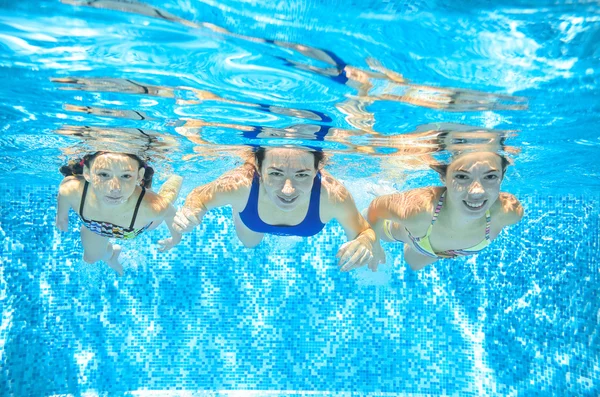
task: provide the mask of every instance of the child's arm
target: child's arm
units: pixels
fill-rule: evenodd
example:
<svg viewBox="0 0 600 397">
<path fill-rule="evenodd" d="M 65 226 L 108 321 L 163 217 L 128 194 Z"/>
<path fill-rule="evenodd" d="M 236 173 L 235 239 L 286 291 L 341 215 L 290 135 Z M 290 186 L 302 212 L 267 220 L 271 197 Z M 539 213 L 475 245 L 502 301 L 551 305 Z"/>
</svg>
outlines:
<svg viewBox="0 0 600 397">
<path fill-rule="evenodd" d="M 157 194 L 164 199 L 171 205 L 174 203 L 178 196 L 180 191 L 183 179 L 181 176 L 173 175 L 168 178 L 166 182 L 162 185 Z"/>
<path fill-rule="evenodd" d="M 72 206 L 71 202 L 74 194 L 77 190 L 80 181 L 73 177 L 67 177 L 60 183 L 57 199 L 57 212 L 55 224 L 58 229 L 64 232 L 68 231 L 69 220 L 68 218 L 69 210 Z"/>
<path fill-rule="evenodd" d="M 171 235 L 171 237 L 163 240 L 157 241 L 160 246 L 159 251 L 164 252 L 169 250 L 181 242 L 182 234 L 174 229 L 173 224 L 174 217 L 176 213 L 175 208 L 170 204 L 165 215 L 164 220 L 166 223 Z"/>
</svg>

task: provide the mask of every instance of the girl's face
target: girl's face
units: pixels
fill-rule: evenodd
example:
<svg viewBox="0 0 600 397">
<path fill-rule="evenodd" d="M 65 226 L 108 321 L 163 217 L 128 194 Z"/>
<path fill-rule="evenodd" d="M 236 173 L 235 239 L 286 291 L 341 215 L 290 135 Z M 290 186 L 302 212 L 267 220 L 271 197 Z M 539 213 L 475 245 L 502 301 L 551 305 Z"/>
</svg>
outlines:
<svg viewBox="0 0 600 397">
<path fill-rule="evenodd" d="M 312 187 L 317 171 L 314 167 L 314 156 L 312 153 L 296 149 L 286 149 L 277 148 L 267 150 L 261 168 L 262 185 L 270 200 L 280 209 L 284 211 L 292 211 L 300 204 L 309 201 Z"/>
<path fill-rule="evenodd" d="M 501 157 L 493 152 L 481 152 L 477 153 L 471 153 L 461 156 L 452 162 L 448 168 L 444 180 L 447 190 L 447 199 L 453 203 L 453 208 L 458 208 L 464 216 L 475 218 L 484 216 L 486 211 L 495 203 L 499 196 L 503 174 Z"/>
<path fill-rule="evenodd" d="M 90 168 L 84 166 L 84 177 L 89 182 L 97 197 L 105 204 L 113 206 L 119 205 L 125 203 L 134 192 L 136 186 L 140 184 L 145 172 L 144 168 L 140 168 L 138 161 L 126 155 L 114 153 L 104 153 L 95 157 L 90 164 Z"/>
</svg>

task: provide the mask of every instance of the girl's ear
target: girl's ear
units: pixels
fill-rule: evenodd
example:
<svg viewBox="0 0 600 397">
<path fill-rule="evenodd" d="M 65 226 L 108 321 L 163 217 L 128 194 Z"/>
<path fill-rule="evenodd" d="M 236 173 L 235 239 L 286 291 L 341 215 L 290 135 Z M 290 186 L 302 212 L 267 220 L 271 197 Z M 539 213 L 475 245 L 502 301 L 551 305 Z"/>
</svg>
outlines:
<svg viewBox="0 0 600 397">
<path fill-rule="evenodd" d="M 146 170 L 144 167 L 140 167 L 138 171 L 138 176 L 137 181 L 138 179 L 138 184 L 140 184 L 141 185 L 144 179 L 145 174 Z"/>
<path fill-rule="evenodd" d="M 82 174 L 85 180 L 89 183 L 91 183 L 91 174 L 90 170 L 88 166 L 84 164 L 83 169 L 83 170 Z"/>
<path fill-rule="evenodd" d="M 431 168 L 439 174 L 441 180 L 445 183 L 446 179 L 446 175 L 448 167 L 448 165 L 444 164 L 434 164 L 429 166 Z"/>
</svg>

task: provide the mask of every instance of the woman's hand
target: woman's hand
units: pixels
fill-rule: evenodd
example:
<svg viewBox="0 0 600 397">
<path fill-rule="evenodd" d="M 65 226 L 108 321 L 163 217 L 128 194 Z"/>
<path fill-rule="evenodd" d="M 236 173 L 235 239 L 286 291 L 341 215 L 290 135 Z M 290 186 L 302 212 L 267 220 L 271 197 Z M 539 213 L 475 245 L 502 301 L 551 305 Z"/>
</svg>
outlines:
<svg viewBox="0 0 600 397">
<path fill-rule="evenodd" d="M 340 247 L 336 255 L 339 259 L 338 264 L 344 272 L 349 271 L 362 266 L 372 261 L 374 257 L 372 240 L 368 237 L 361 234 L 355 239 L 345 243 Z"/>
<path fill-rule="evenodd" d="M 188 208 L 184 207 L 177 211 L 174 217 L 172 226 L 174 230 L 180 233 L 188 233 L 192 231 L 196 226 L 200 224 L 201 220 L 195 213 L 194 211 Z"/>
</svg>

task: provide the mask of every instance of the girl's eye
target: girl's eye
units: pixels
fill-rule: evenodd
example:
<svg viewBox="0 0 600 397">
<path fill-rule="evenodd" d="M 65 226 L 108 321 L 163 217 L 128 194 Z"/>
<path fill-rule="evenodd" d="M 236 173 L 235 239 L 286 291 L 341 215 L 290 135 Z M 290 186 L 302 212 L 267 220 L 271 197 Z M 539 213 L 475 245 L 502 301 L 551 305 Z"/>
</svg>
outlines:
<svg viewBox="0 0 600 397">
<path fill-rule="evenodd" d="M 459 174 L 455 175 L 455 177 L 457 180 L 467 180 L 468 178 L 468 176 L 464 174 Z"/>
<path fill-rule="evenodd" d="M 270 174 L 268 175 L 279 177 L 277 176 L 282 176 L 283 174 L 279 172 L 273 171 L 268 173 Z"/>
<path fill-rule="evenodd" d="M 305 178 L 309 176 L 308 174 L 304 173 L 300 174 L 295 175 L 299 178 Z"/>
<path fill-rule="evenodd" d="M 498 175 L 490 174 L 492 175 L 487 175 L 486 174 L 485 179 L 490 180 L 496 180 L 500 177 Z"/>
<path fill-rule="evenodd" d="M 97 174 L 99 175 L 99 176 L 104 178 L 109 177 L 109 174 L 104 172 L 101 172 Z"/>
</svg>

